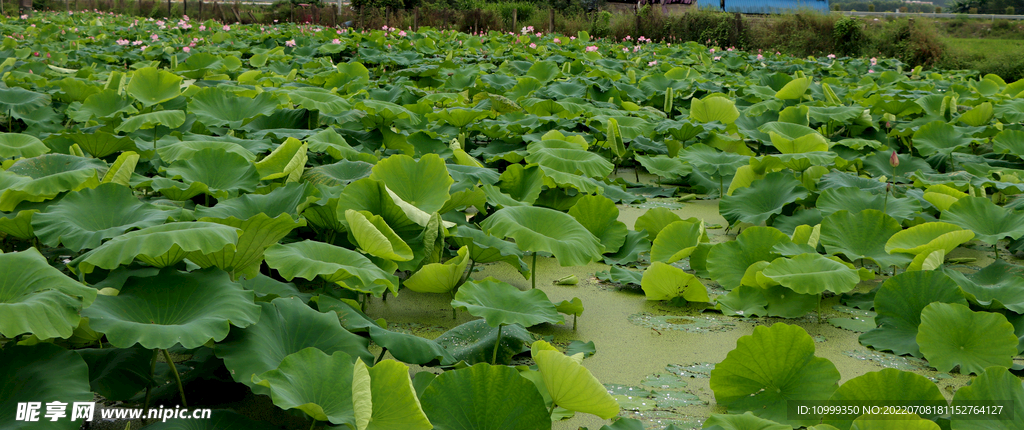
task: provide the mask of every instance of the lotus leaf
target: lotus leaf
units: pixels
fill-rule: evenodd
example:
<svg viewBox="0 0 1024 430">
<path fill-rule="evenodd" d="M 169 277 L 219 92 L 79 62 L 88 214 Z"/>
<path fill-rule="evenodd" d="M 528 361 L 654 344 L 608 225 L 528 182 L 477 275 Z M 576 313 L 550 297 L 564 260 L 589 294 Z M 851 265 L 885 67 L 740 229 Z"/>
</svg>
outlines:
<svg viewBox="0 0 1024 430">
<path fill-rule="evenodd" d="M 5 85 L 0 91 L 0 111 L 10 116 L 23 117 L 43 107 L 50 105 L 51 101 L 51 97 L 47 94 L 30 91 L 20 87 L 16 87 L 10 88 Z"/>
<path fill-rule="evenodd" d="M 455 358 L 435 341 L 414 335 L 385 330 L 376 324 L 368 325 L 369 335 L 374 342 L 392 354 L 397 360 L 407 363 L 422 365 L 428 365 L 434 363 L 439 363 L 443 365 L 450 365 L 456 362 Z"/>
<path fill-rule="evenodd" d="M 33 247 L 25 251 L 0 254 L 0 319 L 0 335 L 10 338 L 29 332 L 40 339 L 59 338 L 68 338 L 79 324 L 81 309 L 91 305 L 97 294 L 96 290 L 85 286 L 73 280 L 49 265 L 44 257 Z"/>
<path fill-rule="evenodd" d="M 433 263 L 427 264 L 411 275 L 403 284 L 407 288 L 413 291 L 424 293 L 446 293 L 458 286 L 462 279 L 470 258 L 468 246 L 462 246 L 458 251 L 456 256 L 443 263 Z"/>
<path fill-rule="evenodd" d="M 998 260 L 974 274 L 966 275 L 956 270 L 943 267 L 942 271 L 958 284 L 970 303 L 986 309 L 1007 309 L 1019 314 L 1024 312 L 1024 277 L 1020 275 L 1021 267 L 1013 265 L 1001 260 Z"/>
<path fill-rule="evenodd" d="M 853 421 L 851 430 L 940 430 L 940 426 L 933 421 L 921 418 L 915 414 L 875 415 L 871 415 L 865 414 Z"/>
<path fill-rule="evenodd" d="M 881 195 L 873 194 L 858 187 L 835 187 L 822 190 L 816 202 L 817 208 L 824 217 L 844 209 L 855 214 L 864 210 L 872 209 L 884 212 L 899 222 L 914 218 L 921 212 L 921 205 L 919 201 L 910 197 L 901 198 L 887 197 Z"/>
<path fill-rule="evenodd" d="M 255 383 L 252 377 L 277 368 L 287 356 L 307 348 L 315 348 L 329 354 L 340 351 L 356 359 L 372 362 L 373 357 L 367 349 L 368 341 L 364 338 L 353 334 L 342 328 L 334 314 L 323 314 L 309 308 L 299 298 L 276 298 L 271 303 L 263 302 L 257 304 L 262 308 L 258 322 L 240 330 L 233 330 L 229 336 L 215 346 L 215 354 L 223 360 L 235 381 L 245 384 L 259 394 L 269 394 L 269 390 Z"/>
<path fill-rule="evenodd" d="M 708 430 L 792 430 L 792 426 L 779 423 L 761 418 L 754 415 L 750 412 L 746 412 L 742 414 L 714 414 L 709 417 L 702 428 Z M 814 430 L 818 427 L 810 427 Z"/>
<path fill-rule="evenodd" d="M 112 238 L 130 229 L 150 227 L 163 223 L 168 219 L 169 213 L 153 205 L 140 202 L 133 194 L 131 189 L 118 184 L 102 184 L 94 189 L 85 189 L 68 195 L 59 202 L 50 206 L 33 217 L 33 228 L 40 241 L 50 246 L 61 244 L 76 251 L 84 249 L 95 248 L 100 245 L 102 240 Z"/>
<path fill-rule="evenodd" d="M 485 220 L 481 225 L 486 233 L 499 237 L 509 237 L 514 239 L 521 250 L 529 252 L 551 252 L 562 266 L 574 266 L 583 265 L 600 257 L 604 250 L 598 239 L 570 215 L 550 209 L 539 207 L 519 206 L 521 207 L 507 207 L 497 211 Z"/>
<path fill-rule="evenodd" d="M 636 161 L 651 173 L 663 178 L 674 180 L 691 173 L 692 171 L 682 160 L 662 155 L 651 157 L 640 155 L 635 156 Z"/>
<path fill-rule="evenodd" d="M 878 315 L 874 318 L 880 327 L 860 335 L 860 342 L 875 349 L 891 351 L 899 355 L 910 354 L 920 358 L 921 354 L 916 339 L 921 321 L 921 311 L 932 302 L 967 304 L 963 295 L 952 279 L 940 272 L 927 271 L 903 272 L 885 281 L 875 295 L 874 308 Z"/>
<path fill-rule="evenodd" d="M 117 236 L 95 249 L 80 256 L 68 264 L 73 270 L 80 270 L 84 273 L 91 273 L 95 267 L 111 270 L 137 259 L 156 267 L 167 267 L 182 261 L 189 252 L 207 254 L 222 250 L 228 246 L 236 246 L 241 230 L 220 224 L 204 222 L 176 222 L 149 227 Z"/>
<path fill-rule="evenodd" d="M 71 405 L 75 402 L 91 402 L 95 399 L 89 385 L 89 368 L 78 354 L 49 343 L 41 343 L 32 346 L 8 345 L 0 351 L 0 367 L 10 370 L 0 375 L 0 422 L 6 422 L 8 428 L 15 429 L 73 430 L 81 428 L 82 420 L 71 420 Z M 16 420 L 19 409 L 17 404 L 25 402 L 42 402 L 36 421 L 32 422 L 21 419 Z M 45 402 L 64 402 L 68 407 L 67 419 L 51 420 L 44 416 L 46 409 Z"/>
<path fill-rule="evenodd" d="M 307 151 L 308 145 L 292 137 L 290 137 L 267 156 L 254 165 L 259 175 L 261 180 L 272 180 L 282 178 L 286 178 L 287 182 L 297 182 L 302 175 L 307 159 Z"/>
<path fill-rule="evenodd" d="M 691 302 L 710 302 L 706 288 L 695 276 L 691 275 L 676 267 L 656 261 L 644 272 L 641 282 L 641 286 L 648 300 L 669 300 L 679 297 Z"/>
<path fill-rule="evenodd" d="M 960 387 L 953 396 L 953 404 L 971 404 L 975 402 L 988 405 L 1009 403 L 1004 410 L 1020 411 L 1024 409 L 1024 388 L 1019 377 L 1014 376 L 1005 367 L 993 366 L 987 368 L 974 379 L 969 386 Z M 983 420 L 971 420 L 969 415 L 952 416 L 951 429 L 956 430 L 980 430 L 1013 429 L 1018 430 L 1024 428 L 1024 415 L 1015 412 L 1011 419 L 1007 419 L 1005 414 L 1003 419 Z"/>
<path fill-rule="evenodd" d="M 409 368 L 404 364 L 391 360 L 386 360 L 380 362 L 368 369 L 371 385 L 372 411 L 367 430 L 386 430 L 390 429 L 429 430 L 433 428 L 424 412 L 409 375 Z"/>
<path fill-rule="evenodd" d="M 819 294 L 825 291 L 831 291 L 838 294 L 852 290 L 861 280 L 857 270 L 839 262 L 815 253 L 804 253 L 791 258 L 781 257 L 772 261 L 762 272 L 764 276 L 798 293 L 805 294 Z"/>
<path fill-rule="evenodd" d="M 375 215 L 381 216 L 387 224 L 400 236 L 407 239 L 422 232 L 422 226 L 410 218 L 391 195 L 384 183 L 370 178 L 364 178 L 351 183 L 342 192 L 338 197 L 337 209 L 336 214 L 338 219 L 345 219 L 345 212 L 350 209 L 361 211 L 367 211 Z"/>
<path fill-rule="evenodd" d="M 38 156 L 46 153 L 50 151 L 42 141 L 31 135 L 15 133 L 0 133 L 0 158 L 29 158 Z"/>
<path fill-rule="evenodd" d="M 855 402 L 870 402 L 870 404 L 883 404 L 890 402 L 906 401 L 916 405 L 924 405 L 928 404 L 945 405 L 946 401 L 936 384 L 932 382 L 923 376 L 910 372 L 890 368 L 864 374 L 851 379 L 840 386 L 829 400 L 830 404 L 843 405 L 855 404 Z M 842 420 L 827 420 L 823 423 L 845 430 L 850 430 L 854 421 Z M 937 414 L 924 415 L 924 418 L 935 419 Z M 879 391 L 879 387 L 887 388 Z"/>
<path fill-rule="evenodd" d="M 193 94 L 188 106 L 189 112 L 196 115 L 197 120 L 208 127 L 228 126 L 233 129 L 239 128 L 248 120 L 260 115 L 269 116 L 277 109 L 278 104 L 272 93 L 266 92 L 261 93 L 254 98 L 235 95 L 228 91 L 215 87 L 207 87 Z"/>
<path fill-rule="evenodd" d="M 184 112 L 180 110 L 166 110 L 141 114 L 128 118 L 114 129 L 115 132 L 133 132 L 144 129 L 154 129 L 156 126 L 161 125 L 172 129 L 182 126 L 185 122 L 186 116 Z"/>
<path fill-rule="evenodd" d="M 809 193 L 800 183 L 788 173 L 782 172 L 775 172 L 767 175 L 762 179 L 754 181 L 751 186 L 737 190 L 731 195 L 723 196 L 720 203 L 720 213 L 731 224 L 742 222 L 758 225 L 766 221 L 774 215 L 780 214 L 786 205 L 806 197 Z"/>
<path fill-rule="evenodd" d="M 436 338 L 435 341 L 448 351 L 456 361 L 464 361 L 471 364 L 485 362 L 509 363 L 514 356 L 525 351 L 534 340 L 533 335 L 520 325 L 510 325 L 501 327 L 497 358 L 494 357 L 495 344 L 499 338 L 499 328 L 488 325 L 482 318 L 465 323 L 453 328 Z"/>
<path fill-rule="evenodd" d="M 524 254 L 515 244 L 487 234 L 482 231 L 464 226 L 459 226 L 452 238 L 456 245 L 469 247 L 469 258 L 476 263 L 488 263 L 500 261 L 504 261 L 520 272 L 525 277 L 529 277 L 529 269 L 520 257 Z"/>
<path fill-rule="evenodd" d="M 157 104 L 166 102 L 179 96 L 180 92 L 181 77 L 165 70 L 161 70 L 154 67 L 147 67 L 135 71 L 126 88 L 128 94 L 140 101 L 147 107 Z"/>
<path fill-rule="evenodd" d="M 355 161 L 343 160 L 336 163 L 319 166 L 307 169 L 303 173 L 302 180 L 305 182 L 330 186 L 343 185 L 347 185 L 355 181 L 369 176 L 373 165 L 369 163 L 361 161 Z"/>
<path fill-rule="evenodd" d="M 555 304 L 551 302 L 543 291 L 535 289 L 521 291 L 511 285 L 491 278 L 485 280 L 468 282 L 460 288 L 452 302 L 453 307 L 464 309 L 472 315 L 484 318 L 489 326 L 496 327 L 501 325 L 516 324 L 528 327 L 543 323 L 563 324 L 565 319 L 555 310 Z"/>
<path fill-rule="evenodd" d="M 378 257 L 396 261 L 407 261 L 413 259 L 413 251 L 406 242 L 401 239 L 387 224 L 382 217 L 363 211 L 359 212 L 350 209 L 344 212 L 349 231 L 355 239 L 355 243 L 366 253 Z"/>
<path fill-rule="evenodd" d="M 210 415 L 210 419 L 196 420 L 170 420 L 162 422 L 156 422 L 145 427 L 147 430 L 275 430 L 275 427 L 264 422 L 254 421 L 234 411 L 222 409 L 214 409 Z"/>
<path fill-rule="evenodd" d="M 890 216 L 877 210 L 867 209 L 854 213 L 842 210 L 833 213 L 822 221 L 820 241 L 827 252 L 831 254 L 841 254 L 852 261 L 865 258 L 871 260 L 881 267 L 906 265 L 913 257 L 900 253 L 889 254 L 885 249 L 885 245 L 889 238 L 902 230 L 898 222 Z"/>
<path fill-rule="evenodd" d="M 135 151 L 126 151 L 119 155 L 111 165 L 107 172 L 102 179 L 101 183 L 114 183 L 128 187 L 131 186 L 131 179 L 140 156 Z"/>
<path fill-rule="evenodd" d="M 568 214 L 572 216 L 591 233 L 600 240 L 605 253 L 613 253 L 618 251 L 624 243 L 628 230 L 625 224 L 618 220 L 619 210 L 611 200 L 606 197 L 596 195 L 580 198 L 573 207 L 569 209 Z"/>
<path fill-rule="evenodd" d="M 537 341 L 532 345 L 531 353 L 554 405 L 574 411 L 594 414 L 606 420 L 618 414 L 620 408 L 618 404 L 596 378 L 580 363 L 572 357 L 567 356 L 556 350 L 544 341 Z"/>
<path fill-rule="evenodd" d="M 790 238 L 779 230 L 771 227 L 750 227 L 742 232 L 735 241 L 726 242 L 712 246 L 707 256 L 707 265 L 711 278 L 727 289 L 737 288 L 741 283 L 741 279 L 749 266 L 759 261 L 771 261 L 780 256 L 773 251 L 774 247 L 781 243 L 790 242 Z"/>
<path fill-rule="evenodd" d="M 898 252 L 916 254 L 929 253 L 940 248 L 948 253 L 961 244 L 973 238 L 974 233 L 953 224 L 942 222 L 929 222 L 920 224 L 895 234 L 886 242 L 885 251 L 891 253 Z"/>
<path fill-rule="evenodd" d="M 673 263 L 689 256 L 706 236 L 703 221 L 695 223 L 686 221 L 677 221 L 665 226 L 658 234 L 653 243 L 651 251 L 651 260 L 656 262 Z"/>
<path fill-rule="evenodd" d="M 702 100 L 695 98 L 691 100 L 690 113 L 690 118 L 695 121 L 702 123 L 717 121 L 727 124 L 734 123 L 740 116 L 734 101 L 724 97 L 708 96 Z"/>
<path fill-rule="evenodd" d="M 297 220 L 287 213 L 283 213 L 273 218 L 262 212 L 246 219 L 239 219 L 232 216 L 225 219 L 206 217 L 198 218 L 202 222 L 213 222 L 243 230 L 235 247 L 228 247 L 222 250 L 211 253 L 191 252 L 186 258 L 202 267 L 217 267 L 230 272 L 233 278 L 237 278 L 241 274 L 250 279 L 258 274 L 260 264 L 264 258 L 264 251 L 270 246 L 275 244 L 295 228 L 305 225 L 305 221 L 301 219 Z"/>
<path fill-rule="evenodd" d="M 65 136 L 91 155 L 98 158 L 104 157 L 118 152 L 137 148 L 133 140 L 127 137 L 120 137 L 104 131 L 97 130 L 89 134 L 81 133 L 66 135 Z"/>
<path fill-rule="evenodd" d="M 283 278 L 290 280 L 296 277 L 311 280 L 318 276 L 325 280 L 359 292 L 371 293 L 377 296 L 382 295 L 385 289 L 390 289 L 393 293 L 397 291 L 398 279 L 392 274 L 386 273 L 365 257 L 354 251 L 326 243 L 307 240 L 289 244 L 275 244 L 266 249 L 265 254 L 268 266 L 278 271 Z"/>
<path fill-rule="evenodd" d="M 982 197 L 964 197 L 959 199 L 942 212 L 941 219 L 966 229 L 974 231 L 976 238 L 991 245 L 1006 237 L 1016 239 L 1024 235 L 1024 213 L 997 206 L 990 199 Z"/>
<path fill-rule="evenodd" d="M 924 156 L 930 156 L 936 154 L 943 154 L 948 157 L 955 150 L 966 146 L 970 144 L 972 140 L 956 130 L 955 127 L 941 120 L 937 120 L 921 126 L 913 135 L 914 147 Z"/>
<path fill-rule="evenodd" d="M 427 387 L 421 396 L 423 410 L 436 430 L 531 430 L 550 427 L 550 417 L 543 398 L 531 381 L 523 377 L 514 369 L 504 366 L 493 366 L 482 362 L 470 367 L 446 372 L 434 379 Z"/>
<path fill-rule="evenodd" d="M 214 269 L 185 273 L 165 267 L 157 277 L 129 277 L 116 296 L 100 295 L 94 304 L 82 311 L 82 317 L 88 317 L 92 329 L 105 334 L 110 344 L 120 348 L 126 348 L 138 343 L 149 349 L 167 349 L 179 343 L 186 348 L 195 348 L 211 340 L 219 341 L 227 337 L 230 325 L 243 328 L 259 320 L 260 310 L 253 302 L 253 293 L 245 290 L 237 283 L 230 280 L 227 273 Z"/>
<path fill-rule="evenodd" d="M 428 213 L 438 212 L 450 197 L 449 190 L 451 185 L 454 181 L 449 174 L 443 160 L 435 154 L 429 154 L 425 155 L 417 161 L 408 156 L 400 154 L 386 158 L 373 167 L 370 178 L 382 182 L 392 191 L 404 201 Z"/>
<path fill-rule="evenodd" d="M 274 404 L 284 409 L 299 409 L 317 421 L 328 421 L 334 424 L 345 424 L 352 428 L 365 428 L 371 414 L 372 384 L 366 366 L 353 365 L 353 358 L 344 352 L 337 351 L 329 355 L 318 349 L 310 347 L 286 356 L 277 368 L 253 377 L 254 382 L 265 387 L 269 388 Z"/>
<path fill-rule="evenodd" d="M 612 163 L 595 153 L 577 149 L 561 148 L 544 148 L 532 153 L 526 157 L 526 161 L 561 172 L 571 174 L 578 174 L 590 177 L 605 177 L 612 173 L 613 167 Z"/>
<path fill-rule="evenodd" d="M 154 382 L 149 372 L 154 352 L 137 345 L 131 348 L 91 348 L 75 350 L 85 361 L 89 368 L 90 386 L 92 390 L 108 399 L 118 401 L 130 400 L 137 393 Z"/>
<path fill-rule="evenodd" d="M 77 191 L 87 188 L 94 188 L 99 185 L 97 169 L 106 168 L 105 163 L 100 160 L 62 154 L 45 154 L 36 157 L 18 160 L 5 171 L 0 171 L 0 185 L 3 189 L 0 199 L 0 211 L 12 211 L 20 202 L 41 202 L 52 199 L 61 193 L 69 191 Z"/>
<path fill-rule="evenodd" d="M 192 158 L 173 162 L 166 169 L 167 175 L 174 179 L 179 179 L 187 183 L 200 183 L 208 189 L 207 193 L 219 199 L 225 199 L 237 196 L 238 192 L 255 190 L 260 178 L 257 168 L 243 157 L 223 150 L 210 148 L 196 152 Z"/>
<path fill-rule="evenodd" d="M 992 366 L 1012 366 L 1013 362 L 1012 357 L 1016 355 L 1018 340 L 1013 327 L 1002 314 L 983 312 L 973 312 L 965 304 L 931 303 L 921 311 L 921 324 L 916 337 L 921 352 L 931 365 L 940 371 L 947 372 L 959 365 L 961 374 L 981 374 L 985 368 Z"/>
<path fill-rule="evenodd" d="M 749 411 L 761 418 L 794 425 L 810 425 L 815 420 L 790 420 L 787 414 L 787 401 L 792 400 L 826 400 L 837 390 L 840 377 L 838 370 L 829 360 L 814 356 L 815 348 L 813 339 L 803 328 L 776 322 L 770 327 L 760 326 L 755 328 L 752 335 L 744 336 L 737 340 L 737 347 L 728 353 L 727 358 L 712 369 L 710 383 L 717 402 L 732 412 Z"/>
</svg>

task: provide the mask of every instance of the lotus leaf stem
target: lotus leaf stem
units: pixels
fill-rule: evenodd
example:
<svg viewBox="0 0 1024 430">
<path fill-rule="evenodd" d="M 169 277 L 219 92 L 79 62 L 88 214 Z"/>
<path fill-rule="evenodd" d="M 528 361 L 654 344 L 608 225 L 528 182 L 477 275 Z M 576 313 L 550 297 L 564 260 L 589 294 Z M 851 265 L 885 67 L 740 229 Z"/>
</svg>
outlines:
<svg viewBox="0 0 1024 430">
<path fill-rule="evenodd" d="M 158 354 L 158 350 L 154 350 L 152 356 L 150 369 L 149 374 L 149 379 L 152 380 L 155 369 Z M 143 406 L 143 410 L 148 410 L 150 402 L 151 396 L 151 386 L 147 384 L 145 397 Z"/>
<path fill-rule="evenodd" d="M 535 250 L 532 257 L 531 278 L 531 289 L 536 289 L 536 282 L 537 254 Z"/>
<path fill-rule="evenodd" d="M 382 347 L 382 351 L 381 352 L 378 356 L 374 363 L 375 364 L 379 363 L 383 358 L 386 352 L 387 352 L 387 348 L 386 347 Z"/>
<path fill-rule="evenodd" d="M 998 248 L 998 243 L 997 243 L 993 244 L 994 259 L 996 260 L 1000 260 L 1000 258 Z"/>
<path fill-rule="evenodd" d="M 178 372 L 176 366 L 169 353 L 165 348 L 162 351 L 166 361 L 170 368 L 174 377 L 181 397 L 182 403 L 182 407 L 187 407 L 185 395 L 179 373 Z"/>
<path fill-rule="evenodd" d="M 549 411 L 549 416 L 552 416 L 556 407 L 556 405 L 553 400 L 552 403 L 551 407 Z"/>
<path fill-rule="evenodd" d="M 313 419 L 312 426 L 311 424 L 310 430 L 314 430 L 317 423 L 317 420 L 315 419 Z"/>
<path fill-rule="evenodd" d="M 492 365 L 496 365 L 496 362 L 497 354 L 501 339 L 501 334 L 502 324 L 498 324 L 498 329 L 495 346 L 494 345 L 492 356 Z"/>
</svg>

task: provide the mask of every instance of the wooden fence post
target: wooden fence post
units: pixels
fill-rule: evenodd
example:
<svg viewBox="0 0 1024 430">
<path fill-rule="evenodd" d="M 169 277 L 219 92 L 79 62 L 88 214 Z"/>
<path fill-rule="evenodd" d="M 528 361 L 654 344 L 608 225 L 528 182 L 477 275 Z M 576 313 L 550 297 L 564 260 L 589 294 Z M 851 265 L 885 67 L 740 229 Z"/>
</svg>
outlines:
<svg viewBox="0 0 1024 430">
<path fill-rule="evenodd" d="M 554 31 L 554 8 L 549 8 L 549 18 L 548 33 L 553 33 Z"/>
<path fill-rule="evenodd" d="M 517 15 L 518 9 L 516 6 L 513 10 L 512 19 L 513 19 L 512 24 L 512 30 L 510 30 L 514 32 L 517 31 L 518 26 L 517 25 Z"/>
<path fill-rule="evenodd" d="M 199 0 L 198 13 L 198 20 L 201 21 L 203 20 L 203 1 L 201 0 Z"/>
<path fill-rule="evenodd" d="M 417 6 L 414 10 L 414 16 L 413 23 L 414 31 L 418 31 L 419 30 L 419 26 L 420 10 Z"/>
</svg>

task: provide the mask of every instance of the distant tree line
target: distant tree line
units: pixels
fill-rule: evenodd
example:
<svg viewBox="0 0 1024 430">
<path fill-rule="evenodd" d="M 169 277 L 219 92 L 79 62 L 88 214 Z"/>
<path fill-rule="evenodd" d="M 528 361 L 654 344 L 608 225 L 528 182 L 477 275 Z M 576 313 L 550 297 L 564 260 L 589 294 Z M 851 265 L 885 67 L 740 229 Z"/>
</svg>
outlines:
<svg viewBox="0 0 1024 430">
<path fill-rule="evenodd" d="M 870 11 L 873 5 L 875 11 L 882 12 L 891 12 L 906 7 L 906 11 L 914 13 L 919 12 L 929 13 L 936 11 L 936 7 L 941 7 L 942 12 L 955 13 L 967 13 L 974 12 L 986 14 L 1003 14 L 1012 11 L 1016 13 L 1024 13 L 1024 0 L 948 0 L 932 0 L 932 4 L 909 3 L 898 0 L 831 0 L 831 8 L 846 11 L 852 10 L 859 11 Z"/>
</svg>

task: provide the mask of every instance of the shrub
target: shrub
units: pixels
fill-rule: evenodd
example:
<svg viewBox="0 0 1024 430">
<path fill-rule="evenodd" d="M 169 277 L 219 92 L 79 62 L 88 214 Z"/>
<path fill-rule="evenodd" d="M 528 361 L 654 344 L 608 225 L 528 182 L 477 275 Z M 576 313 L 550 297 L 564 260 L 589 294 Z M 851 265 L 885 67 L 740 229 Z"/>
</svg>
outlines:
<svg viewBox="0 0 1024 430">
<path fill-rule="evenodd" d="M 908 7 L 904 6 L 905 7 L 900 7 L 899 10 L 902 13 L 907 13 L 908 11 Z"/>
<path fill-rule="evenodd" d="M 1015 8 L 1012 6 L 1008 6 L 1005 11 L 1005 14 L 1008 15 L 1014 15 L 1015 13 Z"/>
<path fill-rule="evenodd" d="M 845 56 L 856 56 L 860 54 L 861 50 L 861 43 L 863 38 L 863 34 L 860 20 L 852 17 L 844 17 L 834 23 L 832 35 L 835 48 L 837 52 Z"/>
<path fill-rule="evenodd" d="M 875 5 L 873 3 L 868 5 L 868 11 L 871 12 L 875 12 Z"/>
<path fill-rule="evenodd" d="M 972 7 L 970 8 L 969 9 L 969 14 L 978 14 L 978 10 L 980 10 L 976 7 Z"/>
<path fill-rule="evenodd" d="M 609 11 L 602 11 L 595 15 L 590 32 L 589 33 L 596 37 L 605 37 L 609 35 L 612 15 Z"/>
<path fill-rule="evenodd" d="M 483 5 L 483 9 L 487 10 L 494 14 L 501 23 L 501 28 L 513 31 L 518 31 L 519 29 L 512 28 L 513 24 L 513 15 L 515 11 L 518 22 L 524 22 L 529 21 L 536 12 L 537 8 L 535 4 L 527 2 L 505 2 L 487 3 Z"/>
<path fill-rule="evenodd" d="M 935 9 L 935 14 L 942 13 L 942 7 L 940 6 L 936 6 Z"/>
</svg>

